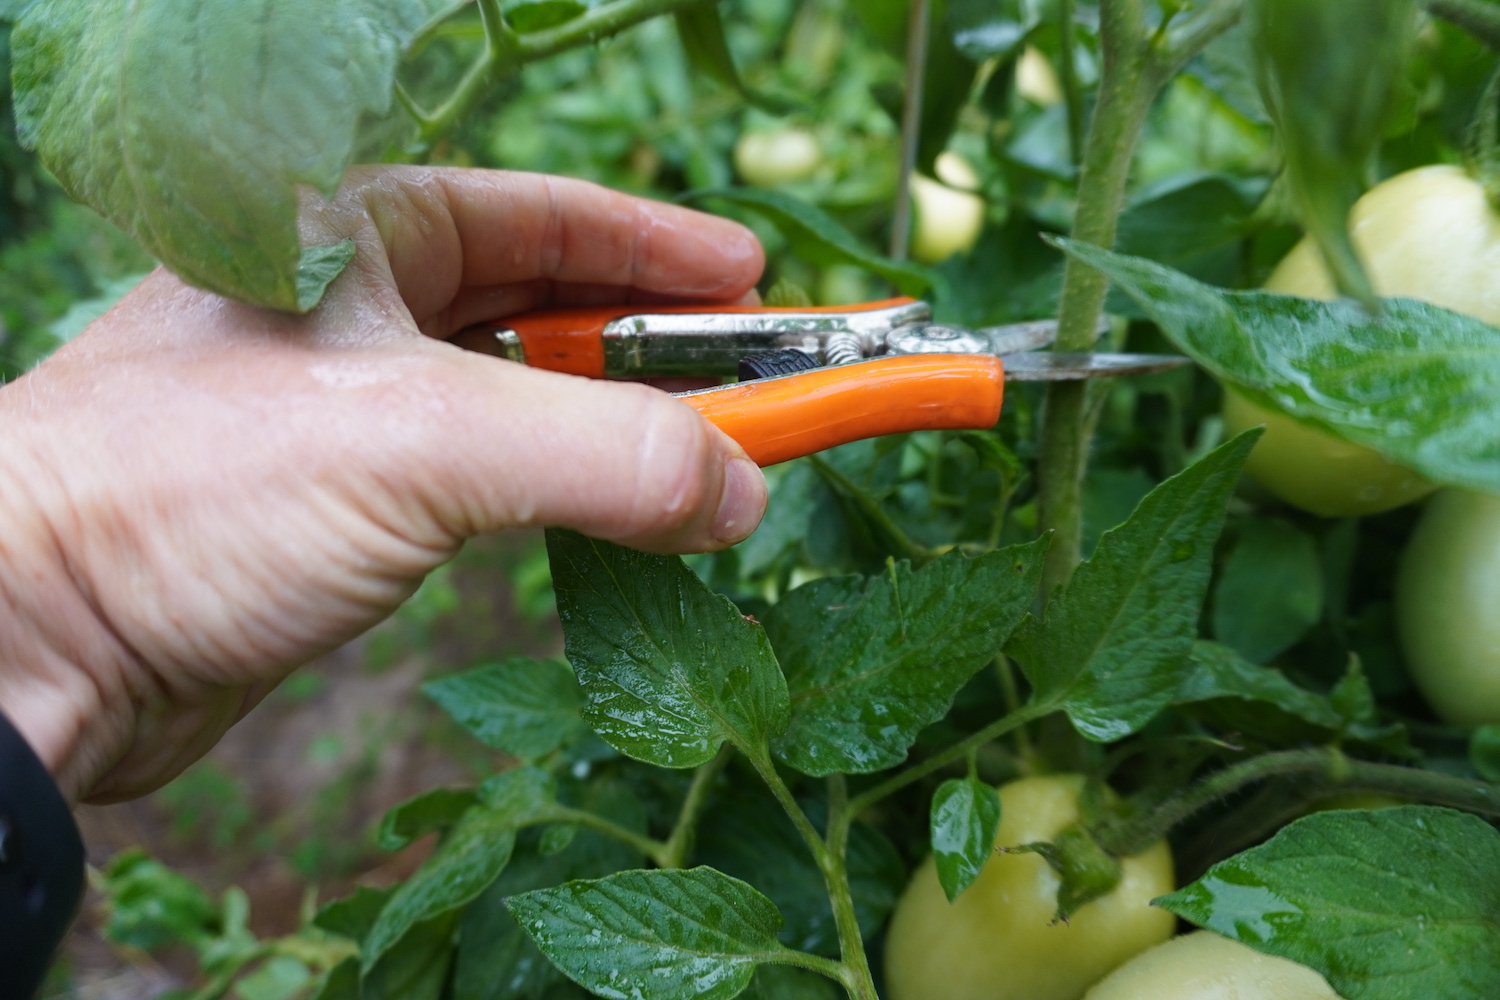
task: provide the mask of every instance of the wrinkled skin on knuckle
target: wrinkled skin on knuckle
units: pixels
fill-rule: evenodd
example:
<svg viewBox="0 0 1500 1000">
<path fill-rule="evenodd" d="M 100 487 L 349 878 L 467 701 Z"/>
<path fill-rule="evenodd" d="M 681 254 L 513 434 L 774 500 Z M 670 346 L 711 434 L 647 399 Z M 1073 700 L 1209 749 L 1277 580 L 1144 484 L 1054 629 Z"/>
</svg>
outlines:
<svg viewBox="0 0 1500 1000">
<path fill-rule="evenodd" d="M 634 487 L 616 539 L 646 551 L 683 551 L 683 546 L 702 547 L 711 544 L 707 524 L 722 480 L 721 457 L 704 421 L 694 410 L 656 389 L 630 387 L 641 401 L 634 433 Z"/>
</svg>

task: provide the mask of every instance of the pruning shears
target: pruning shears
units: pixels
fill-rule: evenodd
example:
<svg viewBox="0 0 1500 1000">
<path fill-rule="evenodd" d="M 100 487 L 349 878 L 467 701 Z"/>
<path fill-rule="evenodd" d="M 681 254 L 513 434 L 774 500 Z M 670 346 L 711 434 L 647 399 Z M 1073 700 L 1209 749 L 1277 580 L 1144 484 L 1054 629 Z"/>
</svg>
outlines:
<svg viewBox="0 0 1500 1000">
<path fill-rule="evenodd" d="M 617 306 L 534 311 L 468 329 L 455 340 L 465 346 L 539 368 L 597 378 L 738 377 L 739 382 L 676 394 L 735 440 L 762 467 L 868 437 L 921 430 L 991 428 L 999 418 L 1005 381 L 1062 381 L 1154 373 L 1187 364 L 1187 357 L 1154 354 L 1062 353 L 1041 350 L 1056 338 L 1055 320 L 977 329 L 934 323 L 929 304 L 907 297 L 848 306 L 824 307 L 701 306 Z"/>
</svg>

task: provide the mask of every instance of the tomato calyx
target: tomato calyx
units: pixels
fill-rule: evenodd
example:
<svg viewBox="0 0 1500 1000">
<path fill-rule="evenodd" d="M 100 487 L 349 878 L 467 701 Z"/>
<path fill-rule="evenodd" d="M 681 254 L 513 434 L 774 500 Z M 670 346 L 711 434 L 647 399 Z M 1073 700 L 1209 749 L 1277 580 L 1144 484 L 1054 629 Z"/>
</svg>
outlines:
<svg viewBox="0 0 1500 1000">
<path fill-rule="evenodd" d="M 1082 824 L 1074 824 L 1062 830 L 1051 842 L 1037 842 L 997 849 L 1004 853 L 1034 853 L 1042 857 L 1060 878 L 1057 896 L 1057 909 L 1051 924 L 1069 923 L 1069 918 L 1083 906 L 1113 891 L 1120 882 L 1122 870 L 1119 860 L 1104 849 Z"/>
</svg>

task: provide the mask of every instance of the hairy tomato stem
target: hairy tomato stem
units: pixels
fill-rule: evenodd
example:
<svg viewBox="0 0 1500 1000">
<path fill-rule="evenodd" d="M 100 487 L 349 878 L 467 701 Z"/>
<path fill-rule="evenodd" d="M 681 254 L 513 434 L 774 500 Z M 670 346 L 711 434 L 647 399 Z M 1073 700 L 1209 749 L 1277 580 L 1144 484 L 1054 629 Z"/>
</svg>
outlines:
<svg viewBox="0 0 1500 1000">
<path fill-rule="evenodd" d="M 1451 807 L 1490 817 L 1500 817 L 1500 785 L 1416 768 L 1351 759 L 1333 746 L 1269 753 L 1245 760 L 1217 772 L 1140 815 L 1128 820 L 1102 823 L 1093 831 L 1100 845 L 1116 856 L 1130 856 L 1146 849 L 1180 823 L 1212 803 L 1252 783 L 1279 776 L 1310 775 L 1319 779 L 1319 784 L 1328 790 L 1382 792 L 1410 800 Z"/>
<path fill-rule="evenodd" d="M 1149 109 L 1159 91 L 1185 61 L 1238 18 L 1242 0 L 1213 0 L 1192 17 L 1157 37 L 1148 35 L 1140 0 L 1103 0 L 1099 13 L 1103 63 L 1098 94 L 1083 150 L 1071 237 L 1108 249 L 1113 246 L 1135 148 Z M 1081 499 L 1090 435 L 1086 384 L 1060 382 L 1049 385 L 1040 443 L 1039 490 L 1039 527 L 1056 532 L 1044 569 L 1042 591 L 1044 598 L 1069 579 L 1081 556 Z M 1065 353 L 1091 350 L 1109 284 L 1102 274 L 1070 258 L 1065 264 L 1059 307 L 1059 328 L 1055 349 Z"/>
<path fill-rule="evenodd" d="M 463 120 L 496 81 L 512 76 L 527 64 L 614 35 L 650 18 L 691 6 L 703 0 L 613 0 L 599 5 L 554 28 L 523 34 L 516 33 L 503 18 L 499 0 L 478 0 L 486 36 L 486 48 L 439 108 L 425 116 L 413 114 L 419 126 L 418 155 L 425 156 Z M 420 111 L 408 97 L 401 102 L 409 111 Z"/>
</svg>

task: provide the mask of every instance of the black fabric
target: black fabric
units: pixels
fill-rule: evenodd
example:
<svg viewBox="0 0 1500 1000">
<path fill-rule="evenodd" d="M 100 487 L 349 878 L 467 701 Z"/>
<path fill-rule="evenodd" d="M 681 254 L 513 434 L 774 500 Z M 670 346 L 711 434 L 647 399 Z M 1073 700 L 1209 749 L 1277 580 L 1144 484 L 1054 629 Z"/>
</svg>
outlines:
<svg viewBox="0 0 1500 1000">
<path fill-rule="evenodd" d="M 54 954 L 79 908 L 85 883 L 85 856 L 80 834 L 64 798 L 40 760 L 4 715 L 0 712 L 0 1000 L 30 1000 L 38 991 Z"/>
</svg>

